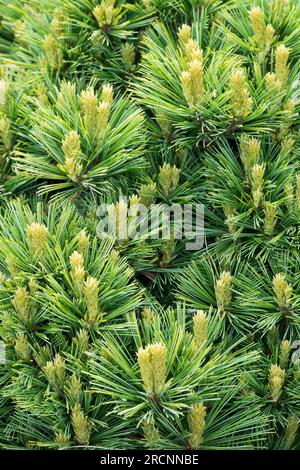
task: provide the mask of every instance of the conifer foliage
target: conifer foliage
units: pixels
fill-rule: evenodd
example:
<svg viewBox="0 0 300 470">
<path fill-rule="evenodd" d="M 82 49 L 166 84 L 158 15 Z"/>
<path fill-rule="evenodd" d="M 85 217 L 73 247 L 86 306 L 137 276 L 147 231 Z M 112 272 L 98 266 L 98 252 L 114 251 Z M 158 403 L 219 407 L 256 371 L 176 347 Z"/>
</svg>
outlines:
<svg viewBox="0 0 300 470">
<path fill-rule="evenodd" d="M 0 0 L 0 449 L 99 449 L 204 450 L 237 449 L 300 450 L 300 117 L 300 5 L 298 0 L 136 0 Z M 190 251 L 185 241 L 176 236 L 177 217 L 162 217 L 161 209 L 172 205 L 202 207 L 204 243 Z M 103 206 L 116 216 L 116 227 L 124 234 L 107 233 L 99 222 Z M 138 217 L 143 208 L 158 224 L 141 232 L 146 216 Z"/>
</svg>

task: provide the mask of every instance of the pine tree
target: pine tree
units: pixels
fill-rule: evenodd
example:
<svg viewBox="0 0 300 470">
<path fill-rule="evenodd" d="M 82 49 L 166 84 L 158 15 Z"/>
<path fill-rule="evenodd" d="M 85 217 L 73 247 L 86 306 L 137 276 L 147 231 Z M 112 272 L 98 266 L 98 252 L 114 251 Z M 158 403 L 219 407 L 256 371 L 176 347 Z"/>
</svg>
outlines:
<svg viewBox="0 0 300 470">
<path fill-rule="evenodd" d="M 0 0 L 0 446 L 4 449 L 95 449 L 206 450 L 237 449 L 300 450 L 300 390 L 299 347 L 300 327 L 299 223 L 300 209 L 299 124 L 300 6 L 298 0 L 226 0 L 88 0 Z M 200 207 L 204 215 L 203 244 L 194 250 L 187 249 L 188 232 L 177 238 L 179 215 L 168 211 L 174 205 Z M 105 218 L 107 214 L 115 219 L 111 228 Z"/>
</svg>

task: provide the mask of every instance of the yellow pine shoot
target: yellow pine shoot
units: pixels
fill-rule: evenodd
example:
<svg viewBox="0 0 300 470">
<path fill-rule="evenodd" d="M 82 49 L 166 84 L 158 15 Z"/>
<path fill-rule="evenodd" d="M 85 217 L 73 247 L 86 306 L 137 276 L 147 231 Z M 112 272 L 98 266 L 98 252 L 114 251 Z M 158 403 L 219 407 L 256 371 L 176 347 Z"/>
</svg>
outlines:
<svg viewBox="0 0 300 470">
<path fill-rule="evenodd" d="M 113 23 L 113 19 L 115 11 L 114 4 L 115 6 L 115 0 L 105 0 L 101 2 L 101 4 L 96 6 L 93 11 L 93 14 L 97 21 L 100 28 L 104 27 L 109 26 Z"/>
<path fill-rule="evenodd" d="M 18 356 L 22 359 L 26 361 L 29 361 L 31 357 L 31 350 L 30 345 L 25 334 L 21 333 L 19 335 L 18 333 L 15 343 L 15 350 Z"/>
<path fill-rule="evenodd" d="M 26 28 L 27 30 L 25 23 L 21 20 L 17 20 L 14 24 L 14 33 L 15 39 L 19 44 L 23 44 L 24 46 L 27 42 L 26 37 Z"/>
<path fill-rule="evenodd" d="M 250 171 L 254 164 L 258 162 L 260 154 L 261 144 L 258 139 L 246 136 L 240 140 L 241 158 L 243 163 L 246 176 L 249 177 Z"/>
<path fill-rule="evenodd" d="M 294 204 L 294 187 L 292 183 L 287 183 L 284 188 L 286 203 L 289 209 L 292 209 Z"/>
<path fill-rule="evenodd" d="M 267 51 L 270 49 L 271 45 L 272 42 L 274 37 L 275 31 L 272 25 L 270 24 L 269 23 L 266 27 L 265 32 L 265 47 Z"/>
<path fill-rule="evenodd" d="M 189 63 L 188 67 L 186 71 L 182 72 L 181 77 L 181 84 L 183 93 L 190 108 L 193 109 L 198 108 L 201 104 L 203 100 L 204 92 L 204 80 L 203 59 L 203 55 L 202 51 L 193 49 L 190 48 L 190 56 L 194 58 Z"/>
<path fill-rule="evenodd" d="M 0 136 L 3 146 L 3 148 L 4 152 L 8 152 L 11 148 L 12 147 L 13 135 L 11 131 L 11 124 L 9 119 L 5 116 L 1 118 L 0 119 Z"/>
<path fill-rule="evenodd" d="M 275 227 L 276 223 L 277 207 L 277 205 L 270 202 L 266 202 L 265 205 L 265 210 L 264 227 L 264 231 L 266 235 L 272 235 L 274 232 Z"/>
<path fill-rule="evenodd" d="M 84 230 L 81 230 L 77 237 L 77 252 L 83 256 L 86 255 L 87 251 L 88 251 L 89 243 L 90 236 L 87 234 L 86 229 L 82 229 Z"/>
<path fill-rule="evenodd" d="M 262 10 L 258 7 L 253 7 L 251 10 L 249 15 L 252 28 L 254 33 L 253 37 L 258 47 L 263 50 L 265 54 L 270 48 L 274 35 L 275 31 L 271 24 L 266 26 L 265 21 L 264 14 Z"/>
<path fill-rule="evenodd" d="M 124 65 L 125 66 L 125 70 L 130 70 L 134 64 L 135 62 L 135 49 L 133 45 L 133 44 L 127 42 L 122 46 L 121 50 L 121 54 Z"/>
<path fill-rule="evenodd" d="M 79 403 L 80 398 L 82 393 L 82 385 L 80 379 L 74 374 L 73 374 L 68 385 L 66 389 L 68 397 L 72 405 Z"/>
<path fill-rule="evenodd" d="M 172 168 L 171 165 L 167 163 L 164 163 L 162 167 L 160 167 L 159 178 L 159 184 L 164 194 L 167 196 L 174 191 L 177 187 L 179 182 L 180 174 L 180 169 L 179 169 L 174 165 Z"/>
<path fill-rule="evenodd" d="M 163 113 L 160 112 L 156 114 L 156 120 L 160 127 L 162 131 L 163 136 L 167 139 L 172 135 L 172 124 L 168 116 Z"/>
<path fill-rule="evenodd" d="M 285 377 L 285 370 L 281 369 L 280 367 L 276 365 L 272 365 L 269 372 L 269 389 L 271 397 L 274 402 L 278 402 L 279 399 L 281 395 Z"/>
<path fill-rule="evenodd" d="M 275 73 L 269 73 L 269 72 L 265 75 L 265 79 L 267 87 L 276 92 L 276 91 L 280 90 L 281 86 L 281 84 L 277 77 Z"/>
<path fill-rule="evenodd" d="M 185 24 L 183 24 L 178 30 L 178 38 L 180 43 L 183 48 L 185 47 L 191 38 L 191 28 L 189 25 Z"/>
<path fill-rule="evenodd" d="M 154 311 L 150 308 L 144 308 L 142 311 L 142 317 L 144 321 L 148 321 L 151 322 L 155 319 L 155 315 Z"/>
<path fill-rule="evenodd" d="M 225 218 L 225 223 L 228 227 L 228 229 L 230 233 L 234 233 L 236 231 L 236 227 L 235 220 L 236 213 L 235 209 L 229 206 L 225 205 L 223 206 L 223 210 Z"/>
<path fill-rule="evenodd" d="M 77 332 L 76 337 L 77 343 L 80 349 L 80 355 L 82 351 L 85 351 L 89 349 L 89 336 L 87 331 L 83 329 L 81 329 Z"/>
<path fill-rule="evenodd" d="M 69 178 L 73 181 L 78 181 L 81 175 L 83 168 L 81 161 L 82 156 L 80 138 L 76 131 L 70 131 L 64 139 L 62 143 L 62 149 L 65 158 L 64 165 L 59 167 L 65 170 Z"/>
<path fill-rule="evenodd" d="M 75 100 L 76 98 L 76 88 L 75 84 L 67 81 L 62 81 L 60 89 L 57 97 L 56 104 L 56 108 L 64 110 L 67 105 L 67 103 Z"/>
<path fill-rule="evenodd" d="M 189 39 L 187 43 L 185 45 L 185 52 L 187 61 L 191 64 L 194 61 L 200 63 L 202 68 L 203 68 L 203 52 L 199 47 L 197 41 L 193 39 Z"/>
<path fill-rule="evenodd" d="M 83 114 L 83 121 L 86 129 L 88 133 L 91 137 L 95 137 L 98 131 L 98 98 L 94 92 L 93 88 L 88 88 L 82 91 L 80 95 L 80 103 Z"/>
<path fill-rule="evenodd" d="M 76 404 L 72 410 L 71 419 L 74 432 L 76 441 L 82 445 L 88 445 L 90 437 L 91 431 L 91 425 L 88 419 L 84 414 L 79 404 Z"/>
<path fill-rule="evenodd" d="M 139 207 L 140 203 L 140 199 L 138 195 L 136 194 L 132 194 L 129 198 L 129 208 L 130 214 L 131 216 L 135 216 L 137 214 Z"/>
<path fill-rule="evenodd" d="M 93 278 L 94 277 L 89 276 L 85 283 L 84 288 L 84 292 L 87 310 L 85 318 L 88 323 L 92 325 L 98 322 L 100 318 L 99 305 L 99 298 L 98 300 L 99 292 L 99 287 L 97 279 Z"/>
<path fill-rule="evenodd" d="M 295 112 L 295 102 L 291 99 L 290 99 L 286 101 L 284 105 L 283 110 L 286 111 L 288 116 L 291 117 Z"/>
<path fill-rule="evenodd" d="M 155 426 L 153 422 L 146 418 L 145 417 L 142 421 L 142 427 L 144 435 L 144 437 L 147 442 L 147 446 L 150 450 L 160 439 L 160 435 L 159 432 Z"/>
<path fill-rule="evenodd" d="M 166 362 L 167 350 L 165 346 L 161 343 L 155 343 L 147 346 L 147 347 L 139 349 L 137 354 L 139 366 L 144 388 L 148 396 L 157 397 L 161 395 L 165 388 L 166 374 Z"/>
<path fill-rule="evenodd" d="M 300 174 L 297 174 L 296 177 L 296 190 L 295 195 L 296 209 L 300 210 Z"/>
<path fill-rule="evenodd" d="M 141 187 L 139 191 L 140 201 L 141 204 L 146 206 L 147 207 L 148 207 L 153 203 L 155 202 L 156 184 L 157 183 L 152 182 L 150 183 L 141 185 Z"/>
<path fill-rule="evenodd" d="M 115 230 L 116 236 L 118 240 L 123 240 L 123 241 L 128 239 L 128 219 L 127 217 L 128 213 L 128 209 L 127 202 L 122 199 L 116 203 L 108 205 L 108 215 L 110 220 L 114 221 L 115 225 Z"/>
<path fill-rule="evenodd" d="M 263 192 L 264 180 L 265 168 L 263 164 L 254 164 L 251 170 L 251 188 L 253 201 L 255 208 L 259 207 L 263 197 Z"/>
<path fill-rule="evenodd" d="M 76 288 L 80 293 L 83 291 L 85 278 L 84 259 L 82 254 L 77 251 L 75 251 L 71 254 L 70 259 L 71 271 Z"/>
<path fill-rule="evenodd" d="M 71 437 L 69 434 L 60 432 L 55 434 L 55 442 L 56 442 L 59 449 L 64 449 L 69 447 L 70 445 L 70 441 Z"/>
<path fill-rule="evenodd" d="M 98 109 L 98 127 L 100 135 L 102 135 L 106 129 L 108 124 L 109 117 L 110 111 L 110 103 L 107 101 L 103 101 L 99 104 Z"/>
<path fill-rule="evenodd" d="M 6 279 L 6 277 L 4 273 L 0 272 L 0 284 L 1 286 L 5 283 Z"/>
<path fill-rule="evenodd" d="M 59 43 L 56 39 L 53 34 L 49 34 L 44 38 L 43 42 L 43 46 L 46 62 L 49 67 L 55 70 L 59 69 L 62 65 L 63 61 L 63 54 Z"/>
<path fill-rule="evenodd" d="M 94 142 L 101 137 L 106 129 L 108 124 L 109 116 L 112 103 L 113 99 L 113 91 L 111 85 L 104 85 L 102 89 L 101 99 L 100 103 L 92 88 L 88 88 L 82 91 L 80 95 L 80 104 L 83 115 L 83 121 L 86 129 L 89 135 Z"/>
<path fill-rule="evenodd" d="M 82 254 L 77 251 L 75 251 L 71 254 L 70 259 L 70 264 L 73 270 L 78 267 L 83 267 L 84 265 L 84 258 Z"/>
<path fill-rule="evenodd" d="M 281 143 L 282 149 L 286 154 L 290 154 L 293 149 L 295 144 L 295 140 L 293 139 L 288 136 L 284 138 Z"/>
<path fill-rule="evenodd" d="M 43 224 L 37 223 L 33 223 L 27 227 L 27 237 L 29 249 L 31 253 L 35 256 L 41 254 L 45 248 L 48 242 L 48 231 L 47 227 Z"/>
<path fill-rule="evenodd" d="M 103 85 L 101 96 L 101 101 L 107 102 L 109 107 L 111 107 L 113 100 L 113 88 L 111 85 L 105 84 L 107 85 Z"/>
<path fill-rule="evenodd" d="M 28 292 L 26 288 L 24 287 L 18 287 L 16 291 L 15 295 L 12 301 L 14 307 L 19 318 L 24 325 L 28 325 L 30 321 L 31 317 L 31 312 L 30 297 Z"/>
<path fill-rule="evenodd" d="M 220 276 L 220 278 L 216 281 L 215 288 L 215 294 L 218 308 L 223 311 L 230 305 L 232 297 L 232 277 L 230 273 L 230 272 L 223 271 Z"/>
<path fill-rule="evenodd" d="M 8 81 L 4 79 L 0 79 L 0 110 L 1 112 L 5 112 L 6 110 L 8 100 L 10 85 Z"/>
<path fill-rule="evenodd" d="M 292 348 L 291 342 L 287 340 L 283 340 L 280 344 L 280 365 L 283 369 L 284 368 L 287 366 L 289 360 L 289 356 Z"/>
<path fill-rule="evenodd" d="M 193 320 L 193 327 L 194 339 L 197 346 L 201 346 L 203 343 L 207 338 L 207 317 L 203 310 L 198 310 L 196 314 L 194 315 Z"/>
<path fill-rule="evenodd" d="M 285 441 L 288 447 L 291 447 L 295 441 L 295 440 L 297 436 L 299 425 L 299 419 L 298 417 L 294 415 L 290 415 L 288 418 L 287 427 L 286 425 L 285 433 L 284 438 L 285 436 Z"/>
<path fill-rule="evenodd" d="M 254 38 L 256 42 L 260 47 L 264 47 L 265 31 L 265 27 L 266 27 L 265 23 L 264 14 L 260 7 L 253 7 L 250 12 L 250 18 L 251 24 L 254 34 Z"/>
<path fill-rule="evenodd" d="M 285 311 L 289 309 L 293 290 L 292 291 L 292 286 L 286 280 L 285 274 L 281 273 L 279 273 L 274 276 L 273 281 L 273 287 L 274 295 L 276 302 L 278 305 L 280 309 Z"/>
<path fill-rule="evenodd" d="M 199 449 L 203 441 L 203 436 L 205 428 L 206 408 L 202 403 L 196 403 L 198 404 L 193 404 L 191 409 L 188 415 L 188 421 L 190 434 L 189 435 L 189 447 L 192 449 Z"/>
<path fill-rule="evenodd" d="M 236 69 L 232 74 L 230 78 L 230 86 L 232 109 L 232 113 L 235 118 L 240 119 L 244 118 L 250 114 L 252 110 L 252 104 L 253 102 L 248 90 L 245 74 L 242 69 Z"/>
<path fill-rule="evenodd" d="M 185 50 L 185 47 L 191 38 L 191 28 L 189 25 L 185 24 L 183 24 L 178 30 L 178 36 L 179 42 L 183 50 Z"/>
<path fill-rule="evenodd" d="M 187 102 L 191 108 L 195 106 L 195 99 L 193 90 L 192 85 L 192 79 L 190 71 L 186 71 L 182 72 L 181 77 L 181 82 L 182 90 Z"/>
<path fill-rule="evenodd" d="M 150 8 L 152 4 L 152 0 L 142 0 L 142 4 L 146 7 L 144 8 Z"/>
<path fill-rule="evenodd" d="M 56 8 L 53 13 L 53 18 L 51 22 L 50 29 L 52 33 L 57 39 L 61 39 L 64 33 L 64 27 L 67 19 L 63 10 L 59 8 Z"/>
<path fill-rule="evenodd" d="M 276 50 L 275 69 L 276 76 L 278 81 L 283 85 L 285 84 L 288 77 L 289 69 L 288 61 L 289 55 L 289 50 L 283 44 L 279 46 L 278 46 Z"/>
<path fill-rule="evenodd" d="M 174 234 L 171 230 L 170 237 L 170 239 L 164 241 L 163 246 L 163 253 L 162 258 L 160 262 L 160 267 L 168 266 L 172 260 L 174 255 L 175 245 L 174 238 Z"/>
</svg>

